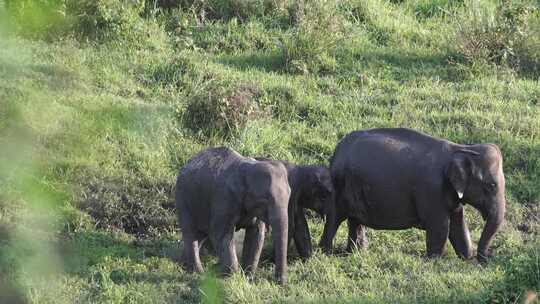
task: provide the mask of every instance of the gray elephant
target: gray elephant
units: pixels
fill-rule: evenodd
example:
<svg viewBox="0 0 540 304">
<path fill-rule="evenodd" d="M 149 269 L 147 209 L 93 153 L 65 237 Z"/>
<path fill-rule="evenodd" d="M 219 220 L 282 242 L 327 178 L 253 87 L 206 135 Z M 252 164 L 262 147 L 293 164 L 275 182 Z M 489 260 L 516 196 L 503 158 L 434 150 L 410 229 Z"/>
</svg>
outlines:
<svg viewBox="0 0 540 304">
<path fill-rule="evenodd" d="M 276 278 L 279 283 L 286 283 L 288 218 L 287 209 L 290 193 L 286 168 L 280 162 L 260 161 L 244 157 L 229 148 L 208 148 L 196 155 L 181 168 L 177 179 L 176 190 L 176 203 L 178 219 L 184 242 L 182 261 L 189 271 L 203 272 L 198 250 L 204 241 L 209 238 L 217 255 L 222 272 L 227 273 L 238 270 L 238 264 L 233 237 L 235 229 L 245 228 L 247 242 L 253 246 L 243 247 L 242 263 L 247 271 L 253 271 L 257 268 L 265 232 L 265 222 L 272 226 L 276 261 Z"/>
<path fill-rule="evenodd" d="M 288 207 L 289 221 L 289 243 L 292 238 L 299 255 L 304 259 L 308 259 L 312 254 L 312 244 L 309 229 L 306 218 L 305 209 L 310 209 L 322 216 L 329 212 L 328 209 L 334 207 L 333 198 L 333 188 L 329 169 L 323 166 L 304 166 L 296 165 L 285 161 L 281 161 L 287 169 L 288 173 L 288 179 L 291 190 L 291 194 Z M 257 157 L 256 160 L 270 160 L 267 158 Z"/>
<path fill-rule="evenodd" d="M 327 217 L 320 245 L 326 250 L 331 250 L 333 238 L 340 223 L 345 219 L 349 219 L 349 248 L 355 245 L 363 247 L 365 240 L 363 225 L 376 229 L 402 229 L 417 227 L 426 231 L 427 256 L 437 256 L 442 255 L 448 238 L 457 254 L 466 260 L 473 256 L 469 232 L 464 217 L 464 204 L 468 203 L 478 210 L 486 222 L 478 244 L 477 259 L 481 262 L 486 262 L 491 241 L 504 220 L 506 203 L 505 198 L 505 179 L 503 171 L 503 159 L 500 149 L 494 144 L 463 145 L 436 138 L 408 129 L 373 129 L 353 132 L 343 138 L 337 146 L 331 162 L 331 172 L 336 194 L 335 208 L 333 216 Z"/>
</svg>

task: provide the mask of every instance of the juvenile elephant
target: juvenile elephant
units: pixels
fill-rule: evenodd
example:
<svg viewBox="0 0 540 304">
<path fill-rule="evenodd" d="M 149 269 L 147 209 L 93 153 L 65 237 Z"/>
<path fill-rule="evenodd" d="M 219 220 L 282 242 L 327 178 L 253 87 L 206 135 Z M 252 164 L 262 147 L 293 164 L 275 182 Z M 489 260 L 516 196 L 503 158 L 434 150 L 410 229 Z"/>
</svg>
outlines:
<svg viewBox="0 0 540 304">
<path fill-rule="evenodd" d="M 328 212 L 328 208 L 334 208 L 333 197 L 333 188 L 329 169 L 322 166 L 302 166 L 293 164 L 285 161 L 281 161 L 287 169 L 289 185 L 291 189 L 291 194 L 288 207 L 289 221 L 289 241 L 293 238 L 297 251 L 302 258 L 307 259 L 312 256 L 312 245 L 311 238 L 305 214 L 305 208 L 310 209 L 322 216 Z M 258 157 L 257 160 L 268 160 L 270 159 Z"/>
<path fill-rule="evenodd" d="M 321 240 L 321 247 L 331 251 L 333 238 L 340 223 L 345 219 L 349 220 L 349 248 L 355 244 L 362 246 L 364 234 L 362 225 L 376 229 L 404 229 L 414 227 L 426 230 L 427 256 L 438 256 L 442 254 L 448 237 L 457 254 L 466 259 L 473 257 L 469 232 L 464 217 L 463 204 L 468 203 L 478 210 L 486 222 L 478 244 L 477 257 L 479 261 L 486 262 L 490 243 L 504 219 L 505 209 L 505 179 L 503 171 L 503 159 L 500 149 L 494 144 L 463 145 L 436 138 L 408 129 L 373 129 L 353 132 L 343 138 L 337 146 L 331 162 L 331 173 L 336 193 L 335 216 L 328 217 Z"/>
<path fill-rule="evenodd" d="M 276 278 L 279 283 L 286 283 L 288 218 L 287 209 L 290 193 L 286 168 L 280 162 L 266 161 L 259 161 L 241 156 L 233 150 L 221 147 L 206 149 L 196 155 L 181 168 L 177 179 L 176 190 L 176 204 L 179 223 L 183 235 L 184 245 L 182 259 L 185 266 L 189 271 L 203 272 L 198 249 L 208 237 L 215 250 L 222 272 L 237 271 L 238 265 L 233 236 L 235 229 L 246 228 L 246 237 L 253 246 L 243 249 L 242 262 L 247 271 L 253 271 L 257 268 L 265 232 L 264 221 L 272 227 L 276 261 Z"/>
</svg>

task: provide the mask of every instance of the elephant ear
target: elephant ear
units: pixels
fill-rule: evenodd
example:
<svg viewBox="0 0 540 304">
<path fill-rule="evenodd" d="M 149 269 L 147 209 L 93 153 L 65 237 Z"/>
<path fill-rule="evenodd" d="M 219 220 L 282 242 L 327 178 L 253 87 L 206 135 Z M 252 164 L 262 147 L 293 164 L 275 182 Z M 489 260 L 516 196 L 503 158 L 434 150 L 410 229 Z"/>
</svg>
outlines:
<svg viewBox="0 0 540 304">
<path fill-rule="evenodd" d="M 250 165 L 246 163 L 239 165 L 234 175 L 226 180 L 227 192 L 231 195 L 237 200 L 244 203 L 248 190 L 247 183 L 246 184 L 249 167 Z"/>
<path fill-rule="evenodd" d="M 462 199 L 472 174 L 472 162 L 468 154 L 475 155 L 479 155 L 477 152 L 463 149 L 464 150 L 459 150 L 454 154 L 452 159 L 446 170 L 446 175 L 453 187 L 457 193 L 459 199 Z"/>
</svg>

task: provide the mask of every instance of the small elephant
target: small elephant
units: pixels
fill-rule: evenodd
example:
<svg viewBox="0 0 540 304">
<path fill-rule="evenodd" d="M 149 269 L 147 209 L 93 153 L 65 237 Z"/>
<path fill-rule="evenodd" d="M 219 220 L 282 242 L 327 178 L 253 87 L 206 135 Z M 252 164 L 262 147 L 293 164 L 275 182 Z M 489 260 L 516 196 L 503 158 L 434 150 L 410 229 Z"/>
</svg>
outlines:
<svg viewBox="0 0 540 304">
<path fill-rule="evenodd" d="M 311 238 L 305 214 L 305 208 L 310 209 L 322 216 L 326 214 L 328 208 L 333 208 L 333 188 L 329 169 L 322 166 L 300 166 L 285 161 L 281 161 L 287 169 L 289 185 L 291 188 L 291 194 L 288 207 L 289 221 L 289 244 L 292 237 L 299 255 L 304 259 L 308 259 L 312 254 L 312 245 Z M 257 157 L 256 160 L 270 160 L 266 158 Z"/>
<path fill-rule="evenodd" d="M 503 171 L 503 159 L 500 149 L 494 144 L 463 145 L 432 137 L 413 130 L 412 129 L 376 129 L 352 132 L 343 138 L 337 146 L 331 162 L 331 172 L 336 194 L 334 215 L 327 218 L 320 244 L 326 251 L 331 250 L 333 238 L 341 222 L 345 219 L 349 220 L 349 247 L 362 242 L 364 237 L 363 225 L 376 229 L 404 229 L 414 227 L 426 230 L 427 256 L 439 256 L 443 253 L 447 238 L 458 255 L 465 259 L 470 259 L 473 255 L 469 232 L 464 217 L 464 204 L 468 203 L 478 210 L 486 222 L 478 244 L 477 259 L 481 262 L 485 262 L 489 252 L 489 245 L 504 220 L 506 203 L 505 196 L 505 179 Z"/>
<path fill-rule="evenodd" d="M 249 272 L 257 269 L 265 232 L 265 222 L 273 228 L 273 237 L 276 260 L 276 278 L 279 283 L 286 283 L 288 217 L 287 208 L 291 190 L 288 184 L 287 170 L 280 162 L 266 161 L 257 161 L 251 158 L 247 158 L 228 148 L 220 147 L 206 149 L 196 155 L 181 168 L 176 182 L 176 203 L 178 219 L 184 242 L 182 261 L 189 271 L 203 272 L 199 254 L 199 250 L 205 240 L 209 238 L 217 255 L 222 272 L 227 273 L 238 270 L 238 265 L 233 236 L 235 229 L 246 228 L 246 237 L 253 246 L 243 247 L 242 265 Z"/>
</svg>

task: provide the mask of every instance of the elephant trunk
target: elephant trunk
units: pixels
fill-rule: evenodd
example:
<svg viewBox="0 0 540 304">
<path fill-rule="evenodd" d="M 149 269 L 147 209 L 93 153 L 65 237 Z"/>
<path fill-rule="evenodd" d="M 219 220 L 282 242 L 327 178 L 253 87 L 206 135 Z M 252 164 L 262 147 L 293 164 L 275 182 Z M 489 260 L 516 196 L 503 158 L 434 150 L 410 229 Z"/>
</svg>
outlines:
<svg viewBox="0 0 540 304">
<path fill-rule="evenodd" d="M 325 214 L 325 224 L 322 236 L 320 242 L 320 246 L 325 252 L 330 253 L 332 250 L 333 244 L 333 240 L 337 231 L 336 216 L 336 208 L 335 204 L 336 202 L 335 197 L 331 203 L 326 205 L 324 210 Z"/>
<path fill-rule="evenodd" d="M 487 212 L 483 212 L 484 216 L 486 219 L 486 223 L 482 232 L 478 245 L 477 253 L 477 257 L 480 262 L 486 262 L 489 254 L 489 247 L 492 240 L 495 234 L 499 229 L 504 220 L 505 210 L 505 203 L 503 198 L 502 203 L 497 204 L 497 207 Z"/>
<path fill-rule="evenodd" d="M 287 206 L 283 207 L 275 207 L 270 213 L 270 223 L 272 227 L 273 231 L 273 240 L 275 259 L 275 274 L 277 282 L 282 285 L 286 284 L 287 278 L 287 259 L 288 237 L 288 223 Z"/>
</svg>

